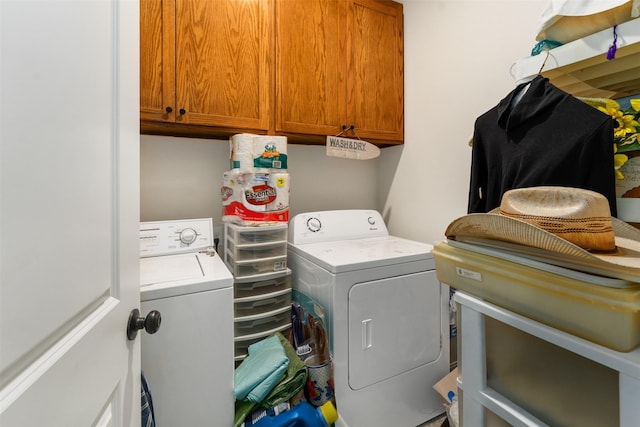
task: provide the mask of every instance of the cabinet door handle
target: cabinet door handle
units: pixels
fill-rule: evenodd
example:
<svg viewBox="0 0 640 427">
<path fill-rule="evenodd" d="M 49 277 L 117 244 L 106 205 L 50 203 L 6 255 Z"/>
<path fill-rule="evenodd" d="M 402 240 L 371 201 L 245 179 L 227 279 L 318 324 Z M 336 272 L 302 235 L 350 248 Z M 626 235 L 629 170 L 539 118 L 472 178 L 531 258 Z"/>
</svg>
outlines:
<svg viewBox="0 0 640 427">
<path fill-rule="evenodd" d="M 179 110 L 180 115 L 181 114 L 182 115 L 186 114 L 186 110 L 182 108 Z"/>
<path fill-rule="evenodd" d="M 167 106 L 165 109 L 165 110 L 167 113 L 171 113 L 173 110 L 171 106 Z"/>
</svg>

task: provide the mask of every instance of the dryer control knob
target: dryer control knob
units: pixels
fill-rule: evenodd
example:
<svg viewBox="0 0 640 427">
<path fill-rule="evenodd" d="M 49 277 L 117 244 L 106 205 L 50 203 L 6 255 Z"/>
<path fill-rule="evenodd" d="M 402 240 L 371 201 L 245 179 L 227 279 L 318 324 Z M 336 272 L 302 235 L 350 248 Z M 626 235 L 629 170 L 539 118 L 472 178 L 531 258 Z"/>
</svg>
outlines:
<svg viewBox="0 0 640 427">
<path fill-rule="evenodd" d="M 320 231 L 320 230 L 322 226 L 321 222 L 318 218 L 314 217 L 312 217 L 307 220 L 307 226 L 308 230 L 315 233 L 316 232 Z"/>
</svg>

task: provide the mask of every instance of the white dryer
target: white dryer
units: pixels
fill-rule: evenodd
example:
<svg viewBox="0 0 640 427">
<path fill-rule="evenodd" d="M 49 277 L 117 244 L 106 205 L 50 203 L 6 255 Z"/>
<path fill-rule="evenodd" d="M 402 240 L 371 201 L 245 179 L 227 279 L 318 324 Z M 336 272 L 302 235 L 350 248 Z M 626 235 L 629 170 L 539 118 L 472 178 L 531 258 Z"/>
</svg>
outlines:
<svg viewBox="0 0 640 427">
<path fill-rule="evenodd" d="M 449 325 L 448 318 L 449 288 L 437 281 L 431 245 L 389 235 L 381 215 L 375 210 L 337 210 L 297 214 L 290 222 L 288 252 L 288 261 L 292 274 L 292 289 L 317 302 L 324 312 L 334 365 L 335 399 L 340 418 L 336 425 L 356 427 L 414 427 L 445 412 L 441 398 L 431 387 L 449 372 Z"/>
<path fill-rule="evenodd" d="M 233 277 L 214 249 L 212 219 L 142 222 L 140 226 L 140 252 L 141 310 L 144 315 L 152 310 L 158 310 L 162 316 L 161 328 L 154 335 L 142 334 L 141 350 L 142 356 L 141 367 L 150 387 L 157 424 L 161 426 L 179 426 L 183 425 L 202 426 L 215 422 L 222 426 L 233 426 L 234 414 L 233 377 L 234 367 L 233 290 Z"/>
</svg>

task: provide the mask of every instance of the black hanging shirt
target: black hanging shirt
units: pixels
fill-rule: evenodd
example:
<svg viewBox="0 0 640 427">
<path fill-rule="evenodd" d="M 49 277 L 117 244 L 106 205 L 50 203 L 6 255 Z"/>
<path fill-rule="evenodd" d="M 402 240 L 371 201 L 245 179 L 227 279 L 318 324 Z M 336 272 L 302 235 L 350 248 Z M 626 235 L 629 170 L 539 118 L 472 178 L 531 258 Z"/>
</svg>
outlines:
<svg viewBox="0 0 640 427">
<path fill-rule="evenodd" d="M 487 212 L 499 206 L 504 192 L 511 189 L 546 185 L 582 188 L 602 193 L 609 201 L 612 216 L 616 216 L 615 183 L 613 156 L 613 121 L 608 115 L 552 85 L 547 78 L 536 76 L 520 100 L 512 107 L 512 100 L 524 88 L 525 84 L 520 85 L 496 106 L 476 119 L 473 141 L 468 213 Z"/>
</svg>

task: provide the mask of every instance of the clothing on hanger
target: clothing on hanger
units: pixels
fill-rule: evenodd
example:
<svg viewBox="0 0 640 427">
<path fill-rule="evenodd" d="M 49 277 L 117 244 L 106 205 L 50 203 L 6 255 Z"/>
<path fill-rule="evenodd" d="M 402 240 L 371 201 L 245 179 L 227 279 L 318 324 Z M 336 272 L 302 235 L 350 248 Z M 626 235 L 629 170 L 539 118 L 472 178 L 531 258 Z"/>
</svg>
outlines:
<svg viewBox="0 0 640 427">
<path fill-rule="evenodd" d="M 522 86 L 519 90 L 515 92 L 510 104 L 512 108 L 520 101 L 530 86 L 531 83 L 529 83 L 522 85 Z"/>
<path fill-rule="evenodd" d="M 473 138 L 468 213 L 487 212 L 499 206 L 503 193 L 510 189 L 545 185 L 577 187 L 599 192 L 608 199 L 612 215 L 616 217 L 615 182 L 613 158 L 613 124 L 610 117 L 551 84 L 548 79 L 539 75 L 530 82 L 520 84 L 494 107 L 476 119 Z M 517 103 L 513 101 L 526 85 L 530 85 Z"/>
</svg>

